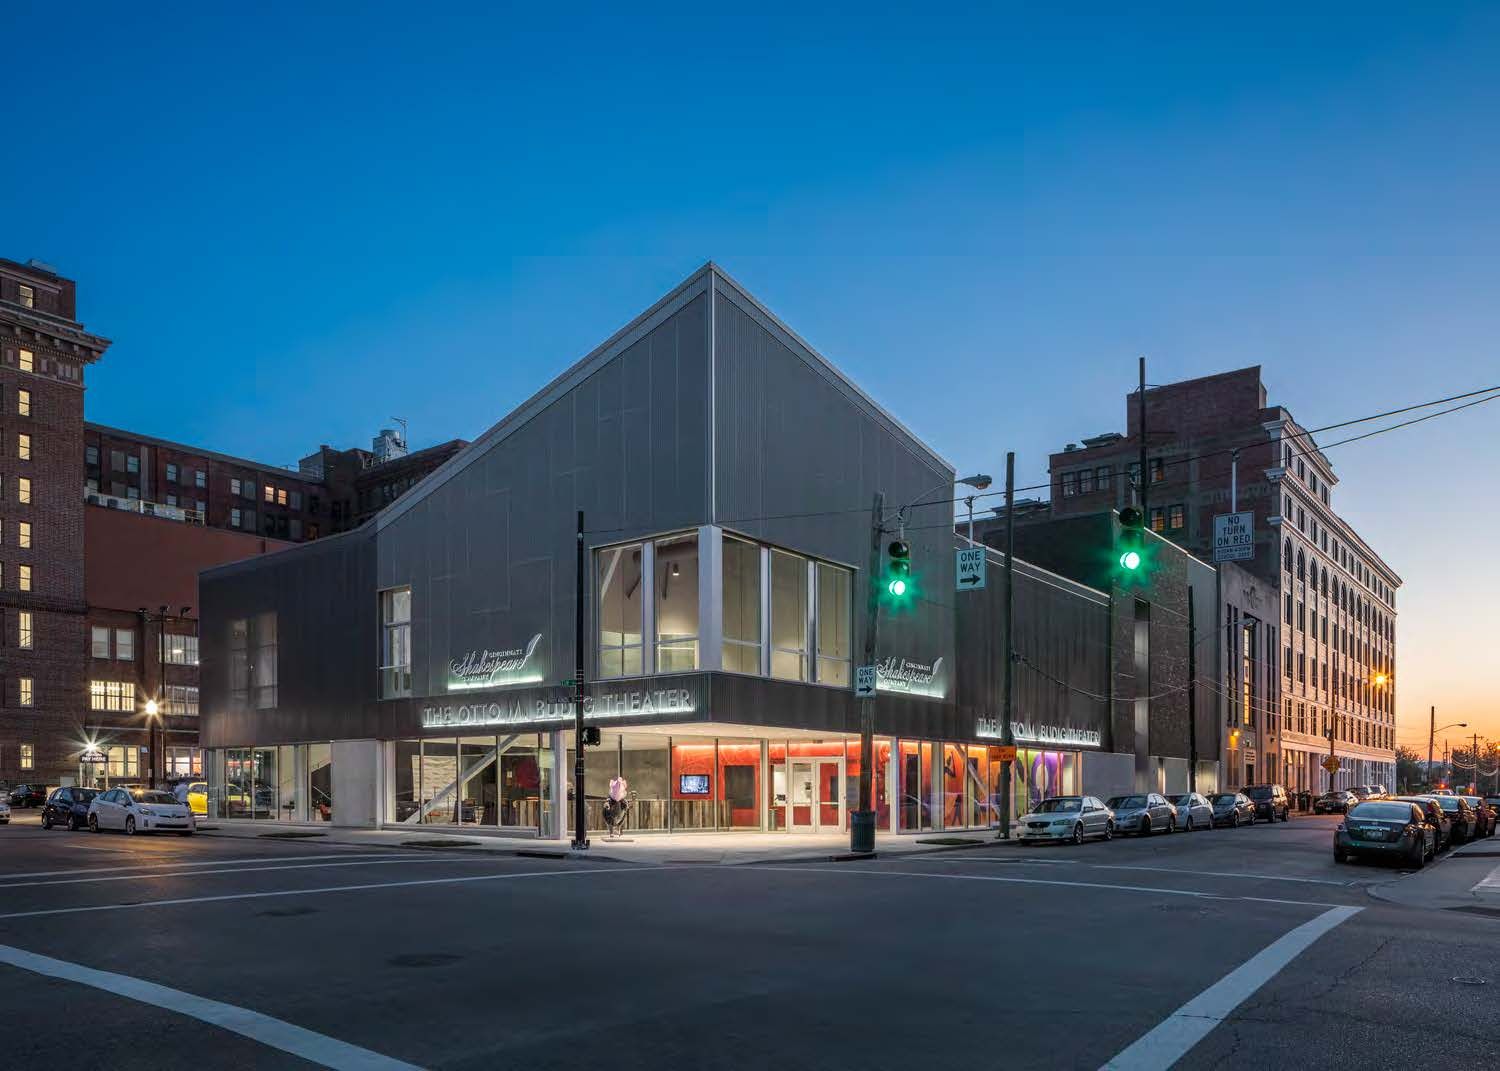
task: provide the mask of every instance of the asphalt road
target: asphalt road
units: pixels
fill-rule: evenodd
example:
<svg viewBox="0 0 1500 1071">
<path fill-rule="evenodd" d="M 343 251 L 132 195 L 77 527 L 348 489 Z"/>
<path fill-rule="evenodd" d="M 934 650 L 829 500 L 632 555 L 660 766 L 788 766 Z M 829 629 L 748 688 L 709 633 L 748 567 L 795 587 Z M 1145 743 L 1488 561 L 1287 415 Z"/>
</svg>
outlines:
<svg viewBox="0 0 1500 1071">
<path fill-rule="evenodd" d="M 650 867 L 606 862 L 341 847 L 322 842 L 209 837 L 149 839 L 43 830 L 23 819 L 0 829 L 0 1050 L 16 1067 L 60 1063 L 112 1068 L 341 1067 L 552 1068 L 795 1068 L 1036 1067 L 1333 1068 L 1480 1067 L 1500 1065 L 1500 918 L 1425 906 L 1426 891 L 1472 886 L 1500 859 L 1446 860 L 1415 875 L 1377 866 L 1335 866 L 1329 848 L 1333 819 L 1074 846 L 986 848 L 862 862 Z"/>
</svg>

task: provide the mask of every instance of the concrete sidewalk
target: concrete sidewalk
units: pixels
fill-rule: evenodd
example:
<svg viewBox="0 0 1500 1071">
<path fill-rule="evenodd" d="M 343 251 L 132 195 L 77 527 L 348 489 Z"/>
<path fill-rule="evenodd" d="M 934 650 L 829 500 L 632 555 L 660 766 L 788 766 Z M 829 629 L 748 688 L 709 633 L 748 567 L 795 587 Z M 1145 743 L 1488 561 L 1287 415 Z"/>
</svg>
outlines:
<svg viewBox="0 0 1500 1071">
<path fill-rule="evenodd" d="M 1469 843 L 1454 850 L 1422 870 L 1403 879 L 1371 887 L 1370 894 L 1379 899 L 1409 907 L 1434 908 L 1465 911 L 1500 918 L 1500 837 L 1492 837 Z"/>
<path fill-rule="evenodd" d="M 199 825 L 199 836 L 299 840 L 353 847 L 422 849 L 631 862 L 646 864 L 704 864 L 727 865 L 773 862 L 825 861 L 850 857 L 848 835 L 683 833 L 628 835 L 617 840 L 593 834 L 588 851 L 572 852 L 569 841 L 508 836 L 490 831 L 355 829 L 326 825 L 236 821 L 218 821 Z M 919 836 L 877 836 L 876 855 L 882 857 L 945 851 L 1007 847 L 990 833 L 977 831 Z"/>
</svg>

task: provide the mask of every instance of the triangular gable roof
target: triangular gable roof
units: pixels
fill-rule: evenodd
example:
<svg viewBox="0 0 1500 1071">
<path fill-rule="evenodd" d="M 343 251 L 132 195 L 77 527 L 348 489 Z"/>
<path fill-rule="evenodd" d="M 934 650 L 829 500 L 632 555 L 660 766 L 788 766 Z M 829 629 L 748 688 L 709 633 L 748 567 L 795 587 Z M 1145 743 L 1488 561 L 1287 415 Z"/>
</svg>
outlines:
<svg viewBox="0 0 1500 1071">
<path fill-rule="evenodd" d="M 564 395 L 576 388 L 626 349 L 700 295 L 722 293 L 759 322 L 810 365 L 843 388 L 856 403 L 940 467 L 953 471 L 953 466 L 923 442 L 833 364 L 825 358 L 711 260 L 693 272 L 684 281 L 472 441 L 468 445 L 369 521 L 380 528 L 394 522 Z"/>
</svg>

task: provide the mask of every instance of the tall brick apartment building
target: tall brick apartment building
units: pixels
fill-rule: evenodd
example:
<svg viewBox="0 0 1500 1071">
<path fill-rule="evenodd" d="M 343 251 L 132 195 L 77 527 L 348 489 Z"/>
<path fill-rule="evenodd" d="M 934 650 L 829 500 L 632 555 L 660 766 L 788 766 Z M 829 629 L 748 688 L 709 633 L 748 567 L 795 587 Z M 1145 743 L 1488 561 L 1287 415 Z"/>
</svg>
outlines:
<svg viewBox="0 0 1500 1071">
<path fill-rule="evenodd" d="M 79 444 L 82 436 L 84 368 L 102 356 L 111 342 L 88 331 L 76 317 L 74 284 L 44 265 L 0 260 L 0 777 L 14 782 L 47 777 L 69 765 L 67 734 L 58 730 L 79 721 L 79 684 L 86 680 L 84 558 L 84 506 L 80 488 Z"/>
<path fill-rule="evenodd" d="M 197 742 L 198 697 L 197 574 L 201 570 L 357 526 L 463 447 L 461 439 L 410 454 L 401 441 L 377 441 L 378 451 L 320 449 L 335 480 L 318 467 L 284 468 L 84 421 L 84 366 L 102 356 L 110 341 L 86 332 L 75 316 L 75 284 L 45 266 L 0 260 L 0 784 L 129 781 L 195 775 L 202 768 Z M 147 717 L 147 700 L 156 700 L 158 717 Z"/>
<path fill-rule="evenodd" d="M 1330 782 L 1318 763 L 1328 755 L 1330 730 L 1342 767 L 1333 784 L 1394 784 L 1395 593 L 1403 581 L 1333 509 L 1337 478 L 1329 459 L 1285 408 L 1269 405 L 1259 366 L 1147 389 L 1145 397 L 1147 473 L 1144 490 L 1149 527 L 1207 561 L 1213 560 L 1213 515 L 1230 512 L 1231 464 L 1238 458 L 1238 509 L 1254 513 L 1255 557 L 1221 576 L 1219 619 L 1224 628 L 1221 693 L 1226 711 L 1226 770 L 1283 782 L 1294 788 L 1320 789 Z M 1051 516 L 1062 517 L 1127 506 L 1140 476 L 1139 393 L 1126 397 L 1126 432 L 1098 435 L 1050 456 Z"/>
</svg>

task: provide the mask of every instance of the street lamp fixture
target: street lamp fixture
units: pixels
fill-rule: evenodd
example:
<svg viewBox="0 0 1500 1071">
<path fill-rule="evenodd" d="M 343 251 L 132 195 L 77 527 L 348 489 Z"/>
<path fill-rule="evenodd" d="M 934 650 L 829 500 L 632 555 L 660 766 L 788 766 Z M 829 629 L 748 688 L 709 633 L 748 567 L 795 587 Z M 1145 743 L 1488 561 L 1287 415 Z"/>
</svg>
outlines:
<svg viewBox="0 0 1500 1071">
<path fill-rule="evenodd" d="M 159 707 L 156 699 L 152 698 L 147 700 L 145 707 L 146 716 L 154 718 L 158 715 Z"/>
</svg>

